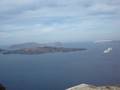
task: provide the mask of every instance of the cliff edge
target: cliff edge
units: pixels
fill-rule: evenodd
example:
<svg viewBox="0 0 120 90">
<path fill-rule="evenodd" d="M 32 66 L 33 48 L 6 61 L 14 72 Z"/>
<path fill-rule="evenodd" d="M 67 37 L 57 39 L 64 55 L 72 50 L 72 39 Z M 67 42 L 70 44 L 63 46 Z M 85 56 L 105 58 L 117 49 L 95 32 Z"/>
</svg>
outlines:
<svg viewBox="0 0 120 90">
<path fill-rule="evenodd" d="M 120 90 L 120 86 L 97 86 L 85 84 L 81 84 L 67 89 L 65 90 Z"/>
</svg>

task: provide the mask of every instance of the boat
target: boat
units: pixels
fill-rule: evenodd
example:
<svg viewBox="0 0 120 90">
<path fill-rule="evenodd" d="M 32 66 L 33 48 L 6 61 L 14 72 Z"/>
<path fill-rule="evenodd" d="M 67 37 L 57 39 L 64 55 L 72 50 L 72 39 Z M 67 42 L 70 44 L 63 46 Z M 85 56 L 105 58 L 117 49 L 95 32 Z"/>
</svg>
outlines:
<svg viewBox="0 0 120 90">
<path fill-rule="evenodd" d="M 112 50 L 112 48 L 108 48 L 104 50 L 104 53 L 110 53 Z"/>
</svg>

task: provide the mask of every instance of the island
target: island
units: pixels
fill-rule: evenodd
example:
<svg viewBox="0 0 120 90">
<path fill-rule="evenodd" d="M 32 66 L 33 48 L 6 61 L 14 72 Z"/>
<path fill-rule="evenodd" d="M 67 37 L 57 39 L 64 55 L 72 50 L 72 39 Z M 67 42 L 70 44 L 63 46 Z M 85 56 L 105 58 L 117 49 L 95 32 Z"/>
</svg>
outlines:
<svg viewBox="0 0 120 90">
<path fill-rule="evenodd" d="M 0 49 L 0 53 L 1 53 L 6 50 L 3 49 Z"/>
<path fill-rule="evenodd" d="M 0 49 L 0 52 L 5 51 L 2 49 Z"/>
<path fill-rule="evenodd" d="M 84 48 L 70 48 L 60 47 L 56 47 L 47 46 L 43 47 L 38 47 L 28 48 L 14 49 L 10 50 L 6 50 L 2 51 L 2 54 L 39 54 L 50 53 L 63 52 L 70 52 L 83 51 L 88 49 Z"/>
</svg>

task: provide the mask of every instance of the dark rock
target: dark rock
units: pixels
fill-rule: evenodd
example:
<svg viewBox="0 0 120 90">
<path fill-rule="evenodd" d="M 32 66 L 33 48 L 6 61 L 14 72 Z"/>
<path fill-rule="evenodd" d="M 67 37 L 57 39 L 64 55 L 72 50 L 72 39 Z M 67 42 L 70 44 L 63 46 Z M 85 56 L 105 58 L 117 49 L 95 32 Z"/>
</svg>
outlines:
<svg viewBox="0 0 120 90">
<path fill-rule="evenodd" d="M 1 83 L 0 86 L 0 90 L 7 90 L 5 88 Z"/>
</svg>

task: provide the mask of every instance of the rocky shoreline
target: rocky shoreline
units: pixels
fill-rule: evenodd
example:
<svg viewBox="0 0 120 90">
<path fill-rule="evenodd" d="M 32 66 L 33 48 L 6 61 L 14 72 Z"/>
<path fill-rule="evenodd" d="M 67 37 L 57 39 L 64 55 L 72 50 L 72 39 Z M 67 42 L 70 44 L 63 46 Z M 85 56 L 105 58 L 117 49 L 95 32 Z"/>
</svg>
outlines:
<svg viewBox="0 0 120 90">
<path fill-rule="evenodd" d="M 97 86 L 86 84 L 81 84 L 67 89 L 65 90 L 120 90 L 120 86 L 108 86 L 110 85 L 106 86 Z"/>
</svg>

